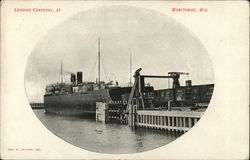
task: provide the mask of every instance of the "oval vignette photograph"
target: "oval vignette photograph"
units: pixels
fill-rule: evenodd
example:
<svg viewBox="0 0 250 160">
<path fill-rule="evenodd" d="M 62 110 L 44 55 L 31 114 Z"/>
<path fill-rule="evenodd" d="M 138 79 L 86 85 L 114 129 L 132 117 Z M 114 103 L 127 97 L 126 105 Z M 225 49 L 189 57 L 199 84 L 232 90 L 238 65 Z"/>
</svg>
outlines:
<svg viewBox="0 0 250 160">
<path fill-rule="evenodd" d="M 92 152 L 115 154 L 125 154 L 142 152 L 154 149 L 168 144 L 187 132 L 199 122 L 209 105 L 214 89 L 214 74 L 213 65 L 205 46 L 193 32 L 183 24 L 171 17 L 156 11 L 137 7 L 117 5 L 96 8 L 85 10 L 74 15 L 54 26 L 41 38 L 31 52 L 26 66 L 25 79 L 25 87 L 28 100 L 33 111 L 36 116 L 48 130 L 65 141 L 73 145 Z"/>
</svg>

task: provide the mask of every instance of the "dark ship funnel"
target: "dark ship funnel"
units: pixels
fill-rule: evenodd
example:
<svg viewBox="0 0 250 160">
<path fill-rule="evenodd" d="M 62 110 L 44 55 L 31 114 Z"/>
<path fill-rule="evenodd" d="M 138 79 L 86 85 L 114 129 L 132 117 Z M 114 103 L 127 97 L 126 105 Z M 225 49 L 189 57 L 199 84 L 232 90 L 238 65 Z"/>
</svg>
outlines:
<svg viewBox="0 0 250 160">
<path fill-rule="evenodd" d="M 192 87 L 192 81 L 191 80 L 187 80 L 186 82 L 186 86 L 190 87 L 191 85 Z"/>
<path fill-rule="evenodd" d="M 83 83 L 82 82 L 82 72 L 77 72 L 77 84 Z"/>
<path fill-rule="evenodd" d="M 71 73 L 71 84 L 72 82 L 75 86 L 76 82 L 75 84 L 76 80 L 76 75 L 73 73 Z"/>
</svg>

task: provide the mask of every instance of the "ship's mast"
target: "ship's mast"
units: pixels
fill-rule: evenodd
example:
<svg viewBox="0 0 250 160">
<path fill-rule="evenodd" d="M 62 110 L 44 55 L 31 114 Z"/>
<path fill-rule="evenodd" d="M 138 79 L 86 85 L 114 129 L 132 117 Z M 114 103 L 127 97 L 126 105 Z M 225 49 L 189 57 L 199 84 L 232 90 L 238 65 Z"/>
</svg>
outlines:
<svg viewBox="0 0 250 160">
<path fill-rule="evenodd" d="M 98 36 L 98 81 L 99 91 L 100 89 L 100 73 L 101 75 L 100 70 L 100 39 Z"/>
<path fill-rule="evenodd" d="M 130 52 L 130 80 L 129 85 L 132 86 L 132 81 L 131 77 L 132 69 L 132 56 Z"/>
<path fill-rule="evenodd" d="M 62 59 L 61 62 L 61 83 L 63 83 L 63 68 Z"/>
</svg>

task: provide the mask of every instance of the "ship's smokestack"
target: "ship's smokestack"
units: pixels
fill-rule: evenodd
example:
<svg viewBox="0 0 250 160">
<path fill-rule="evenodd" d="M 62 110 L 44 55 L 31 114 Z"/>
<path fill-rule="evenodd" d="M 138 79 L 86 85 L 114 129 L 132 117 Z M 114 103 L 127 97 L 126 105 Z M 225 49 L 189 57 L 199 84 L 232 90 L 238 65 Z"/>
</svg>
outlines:
<svg viewBox="0 0 250 160">
<path fill-rule="evenodd" d="M 82 82 L 82 72 L 77 72 L 77 84 L 83 83 Z"/>
<path fill-rule="evenodd" d="M 191 85 L 192 87 L 192 81 L 191 80 L 187 80 L 186 82 L 186 86 L 190 87 Z"/>
<path fill-rule="evenodd" d="M 71 73 L 71 84 L 72 82 L 75 86 L 76 79 L 76 75 L 73 73 Z"/>
</svg>

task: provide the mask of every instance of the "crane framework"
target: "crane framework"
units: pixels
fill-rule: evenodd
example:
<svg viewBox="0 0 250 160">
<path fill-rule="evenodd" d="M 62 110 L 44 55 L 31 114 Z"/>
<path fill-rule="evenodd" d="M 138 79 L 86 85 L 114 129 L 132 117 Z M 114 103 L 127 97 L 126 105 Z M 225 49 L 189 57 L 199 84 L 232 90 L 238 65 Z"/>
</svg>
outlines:
<svg viewBox="0 0 250 160">
<path fill-rule="evenodd" d="M 176 99 L 175 92 L 175 88 L 181 87 L 180 86 L 179 79 L 180 75 L 189 75 L 189 73 L 179 72 L 170 72 L 169 71 L 168 76 L 150 75 L 140 75 L 141 68 L 140 68 L 135 72 L 134 77 L 135 79 L 133 87 L 130 94 L 128 103 L 127 108 L 127 109 L 133 105 L 137 105 L 139 107 L 137 108 L 145 109 L 144 99 L 143 98 L 143 94 L 145 86 L 145 78 L 169 78 L 173 79 L 173 88 L 174 94 L 173 103 L 175 103 Z"/>
</svg>

